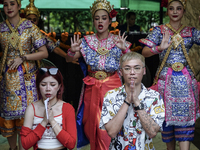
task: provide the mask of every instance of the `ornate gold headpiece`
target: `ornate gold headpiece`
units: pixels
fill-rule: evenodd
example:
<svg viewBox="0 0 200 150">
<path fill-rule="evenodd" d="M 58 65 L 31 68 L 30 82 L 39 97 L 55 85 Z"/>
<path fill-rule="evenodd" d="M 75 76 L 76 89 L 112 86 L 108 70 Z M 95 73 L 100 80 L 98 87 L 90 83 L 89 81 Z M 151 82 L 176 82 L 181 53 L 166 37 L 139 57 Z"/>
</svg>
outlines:
<svg viewBox="0 0 200 150">
<path fill-rule="evenodd" d="M 16 0 L 19 5 L 21 4 L 21 0 Z M 0 0 L 0 4 L 3 4 L 3 0 Z"/>
<path fill-rule="evenodd" d="M 93 18 L 96 11 L 101 9 L 105 10 L 109 13 L 112 11 L 114 6 L 113 5 L 111 6 L 109 1 L 105 0 L 97 0 L 92 4 L 92 8 L 90 5 L 90 10 L 92 14 L 92 16 Z"/>
<path fill-rule="evenodd" d="M 40 17 L 40 13 L 37 7 L 35 7 L 34 2 L 34 0 L 29 0 L 30 4 L 29 2 L 29 5 L 27 5 L 25 11 L 25 15 L 27 16 L 31 14 L 33 14 L 37 16 L 39 18 Z"/>
<path fill-rule="evenodd" d="M 184 7 L 185 10 L 186 7 L 186 1 L 188 0 L 179 0 L 177 1 L 181 2 Z M 172 2 L 173 1 L 175 0 L 168 0 L 168 4 Z"/>
<path fill-rule="evenodd" d="M 17 3 L 20 5 L 21 4 L 21 0 L 17 0 Z"/>
<path fill-rule="evenodd" d="M 17 3 L 20 5 L 21 4 L 21 0 L 17 0 Z"/>
</svg>

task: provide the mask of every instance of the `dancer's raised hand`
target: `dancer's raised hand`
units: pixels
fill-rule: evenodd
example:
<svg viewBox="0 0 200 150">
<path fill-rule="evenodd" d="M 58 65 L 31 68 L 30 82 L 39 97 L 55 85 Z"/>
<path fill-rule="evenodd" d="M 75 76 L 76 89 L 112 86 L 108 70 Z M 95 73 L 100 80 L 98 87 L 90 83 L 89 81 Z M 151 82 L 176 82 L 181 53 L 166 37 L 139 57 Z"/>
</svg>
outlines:
<svg viewBox="0 0 200 150">
<path fill-rule="evenodd" d="M 71 37 L 71 47 L 70 51 L 73 52 L 77 52 L 78 50 L 78 53 L 81 49 L 81 45 L 80 47 L 81 43 L 81 40 L 79 39 L 79 35 L 74 35 L 74 36 L 73 40 Z"/>
<path fill-rule="evenodd" d="M 125 36 L 125 31 L 121 37 L 120 31 L 119 33 L 117 41 L 116 39 L 115 42 L 116 46 L 120 49 L 124 51 L 126 50 L 125 44 L 127 36 Z"/>
</svg>

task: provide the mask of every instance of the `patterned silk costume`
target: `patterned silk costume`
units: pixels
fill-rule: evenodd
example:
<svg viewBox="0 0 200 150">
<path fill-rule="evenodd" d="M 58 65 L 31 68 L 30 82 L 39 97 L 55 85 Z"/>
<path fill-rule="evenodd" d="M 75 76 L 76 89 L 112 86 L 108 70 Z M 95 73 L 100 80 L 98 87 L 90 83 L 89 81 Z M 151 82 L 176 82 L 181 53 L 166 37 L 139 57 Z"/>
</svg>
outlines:
<svg viewBox="0 0 200 150">
<path fill-rule="evenodd" d="M 53 52 L 54 49 L 60 45 L 60 41 L 58 39 L 58 41 L 54 43 L 47 35 L 41 34 L 43 35 L 43 39 L 45 39 L 46 43 L 45 47 L 46 45 L 48 52 L 49 53 Z"/>
<path fill-rule="evenodd" d="M 173 42 L 171 46 L 170 52 L 162 69 L 158 77 L 158 81 L 157 83 L 158 87 L 158 91 L 163 98 L 165 103 L 166 113 L 165 120 L 167 125 L 186 126 L 184 125 L 190 126 L 194 124 L 196 120 L 199 116 L 199 97 L 198 84 L 194 76 L 193 68 L 190 64 L 188 60 L 189 49 L 195 44 L 200 45 L 200 31 L 192 27 L 183 27 L 185 26 L 180 27 L 181 31 L 179 32 L 176 31 L 168 24 L 155 27 L 153 31 L 148 35 L 146 39 L 141 39 L 140 42 L 153 49 L 155 46 L 159 46 L 163 38 L 163 34 L 167 31 L 169 31 L 171 38 L 170 38 Z M 160 62 L 162 62 L 167 51 L 166 49 L 159 53 Z"/>
<path fill-rule="evenodd" d="M 40 15 L 40 13 L 37 7 L 35 7 L 34 2 L 34 0 L 29 0 L 30 4 L 29 2 L 29 5 L 26 6 L 25 11 L 25 16 L 28 17 L 30 15 L 35 15 L 39 21 Z M 53 52 L 54 49 L 60 45 L 60 41 L 55 42 L 55 43 L 47 36 L 45 32 L 41 30 L 42 34 L 43 37 L 41 38 L 45 39 L 46 43 L 45 47 L 46 45 L 48 52 L 49 53 Z M 33 48 L 34 50 L 34 47 Z"/>
<path fill-rule="evenodd" d="M 15 27 L 12 24 L 11 26 L 8 20 L 0 24 L 0 39 L 1 47 L 4 53 L 1 62 L 0 66 L 2 69 L 2 77 L 0 85 L 0 103 L 1 109 L 0 128 L 2 133 L 7 132 L 4 136 L 9 136 L 15 130 L 14 128 L 9 129 L 9 127 L 5 123 L 10 120 L 20 119 L 24 117 L 25 110 L 28 105 L 37 100 L 37 95 L 35 81 L 35 74 L 37 70 L 37 66 L 36 61 L 24 61 L 17 69 L 13 70 L 9 70 L 8 66 L 14 59 L 27 54 L 35 53 L 35 50 L 46 44 L 39 29 L 33 24 L 29 21 L 25 19 L 21 19 L 20 23 L 18 24 L 17 29 L 15 28 L 16 34 L 13 35 L 10 29 Z M 18 41 L 15 43 L 13 43 L 12 40 Z M 16 128 L 20 129 L 20 125 Z M 3 61 L 5 57 L 5 62 Z M 6 130 L 7 127 L 9 130 Z M 6 51 L 7 48 L 7 53 Z"/>
<path fill-rule="evenodd" d="M 80 101 L 77 118 L 78 140 L 77 148 L 82 147 L 90 142 L 90 146 L 92 150 L 99 150 L 99 149 L 103 150 L 108 149 L 111 140 L 106 131 L 99 129 L 99 125 L 102 107 L 103 102 L 103 98 L 107 91 L 115 88 L 121 86 L 121 81 L 117 72 L 119 69 L 120 57 L 124 53 L 115 45 L 114 38 L 116 41 L 119 37 L 110 33 L 107 39 L 99 40 L 96 34 L 86 36 L 82 39 L 81 50 L 82 58 L 82 62 L 80 61 L 81 67 L 86 77 L 83 80 L 84 84 L 83 89 L 81 96 Z M 127 41 L 124 46 L 128 49 L 132 45 Z M 84 66 L 83 60 L 86 64 Z M 87 137 L 89 140 L 88 142 Z"/>
</svg>

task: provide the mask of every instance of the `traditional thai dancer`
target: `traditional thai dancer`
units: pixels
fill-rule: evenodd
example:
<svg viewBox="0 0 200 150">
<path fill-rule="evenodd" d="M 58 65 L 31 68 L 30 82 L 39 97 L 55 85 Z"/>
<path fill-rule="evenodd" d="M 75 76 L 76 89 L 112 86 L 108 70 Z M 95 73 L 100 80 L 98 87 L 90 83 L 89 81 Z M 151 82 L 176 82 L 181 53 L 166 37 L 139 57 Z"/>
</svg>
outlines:
<svg viewBox="0 0 200 150">
<path fill-rule="evenodd" d="M 4 0 L 0 2 L 4 4 L 3 8 L 7 18 L 5 21 L 0 24 L 0 42 L 3 53 L 0 65 L 0 109 L 1 113 L 0 122 L 0 126 L 1 134 L 5 137 L 7 137 L 9 145 L 11 150 L 17 150 L 16 144 L 17 138 L 17 132 L 19 132 L 23 123 L 23 119 L 26 107 L 33 102 L 37 100 L 37 95 L 35 81 L 35 74 L 38 68 L 35 60 L 39 60 L 48 57 L 48 53 L 45 45 L 45 41 L 42 37 L 42 35 L 38 27 L 33 24 L 29 21 L 25 19 L 20 18 L 19 11 L 21 7 L 21 0 Z M 21 145 L 20 138 L 18 141 L 20 150 L 23 149 Z M 31 49 L 33 45 L 34 49 Z M 37 48 L 37 52 L 35 51 Z"/>
<path fill-rule="evenodd" d="M 106 131 L 99 129 L 99 125 L 103 101 L 104 96 L 107 91 L 117 87 L 121 86 L 121 80 L 118 74 L 120 57 L 125 53 L 130 51 L 129 49 L 131 45 L 129 42 L 126 42 L 126 38 L 124 34 L 122 36 L 118 35 L 114 35 L 109 33 L 108 28 L 111 23 L 111 19 L 115 17 L 117 12 L 113 8 L 107 0 L 96 0 L 93 4 L 91 8 L 92 17 L 94 25 L 97 31 L 96 34 L 84 36 L 83 40 L 79 40 L 79 36 L 74 36 L 73 41 L 71 38 L 71 48 L 69 52 L 67 57 L 68 61 L 72 61 L 82 56 L 86 66 L 80 63 L 86 77 L 83 79 L 84 85 L 83 89 L 85 90 L 81 94 L 81 98 L 77 117 L 78 139 L 78 148 L 85 145 L 89 142 L 91 150 L 104 150 L 108 149 L 111 140 Z M 86 136 L 85 138 L 84 133 Z"/>
<path fill-rule="evenodd" d="M 179 141 L 179 145 L 181 150 L 188 150 L 191 142 L 194 138 L 195 121 L 199 116 L 199 97 L 198 84 L 195 78 L 195 73 L 189 57 L 188 58 L 189 51 L 193 44 L 200 45 L 200 31 L 199 31 L 193 27 L 189 27 L 181 24 L 181 20 L 185 11 L 186 5 L 186 0 L 169 0 L 165 2 L 167 9 L 167 13 L 170 19 L 169 23 L 155 27 L 152 32 L 148 35 L 146 39 L 141 39 L 140 42 L 146 45 L 143 50 L 142 53 L 145 57 L 149 57 L 156 54 L 159 54 L 160 60 L 160 66 L 157 72 L 154 83 L 154 87 L 158 87 L 158 92 L 162 95 L 164 100 L 166 112 L 165 121 L 163 125 L 162 140 L 167 143 L 167 148 L 171 150 L 175 150 L 175 141 Z"/>
<path fill-rule="evenodd" d="M 34 0 L 29 0 L 30 2 L 30 4 L 26 6 L 25 13 L 25 15 L 27 19 L 33 21 L 31 22 L 38 26 L 40 15 L 40 14 L 39 10 L 35 7 L 34 2 Z M 54 52 L 62 57 L 66 59 L 66 57 L 67 53 L 66 53 L 61 49 L 58 47 L 60 45 L 60 41 L 56 41 L 56 42 L 53 41 L 45 34 L 42 34 L 44 39 L 46 40 L 46 45 L 48 52 L 49 53 Z M 45 33 L 45 32 L 41 30 L 43 32 L 41 33 Z"/>
</svg>

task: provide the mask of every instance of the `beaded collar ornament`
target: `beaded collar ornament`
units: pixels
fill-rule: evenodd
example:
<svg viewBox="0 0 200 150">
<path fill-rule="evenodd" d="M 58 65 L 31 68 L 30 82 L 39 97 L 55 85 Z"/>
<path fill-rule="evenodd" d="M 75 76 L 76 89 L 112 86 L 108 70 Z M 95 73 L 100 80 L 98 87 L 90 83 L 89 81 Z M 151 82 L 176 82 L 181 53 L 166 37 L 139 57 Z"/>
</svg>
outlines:
<svg viewBox="0 0 200 150">
<path fill-rule="evenodd" d="M 174 1 L 176 0 L 162 0 L 161 5 L 163 7 L 168 7 L 168 3 L 169 4 Z M 178 0 L 180 3 L 181 1 L 181 3 L 184 7 L 185 10 L 186 8 L 186 4 L 187 0 Z"/>
<path fill-rule="evenodd" d="M 40 13 L 37 7 L 35 7 L 34 2 L 34 0 L 29 0 L 30 4 L 29 2 L 29 5 L 27 5 L 25 11 L 25 15 L 27 16 L 31 14 L 35 15 L 39 18 L 40 17 Z"/>
</svg>

